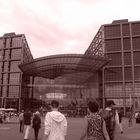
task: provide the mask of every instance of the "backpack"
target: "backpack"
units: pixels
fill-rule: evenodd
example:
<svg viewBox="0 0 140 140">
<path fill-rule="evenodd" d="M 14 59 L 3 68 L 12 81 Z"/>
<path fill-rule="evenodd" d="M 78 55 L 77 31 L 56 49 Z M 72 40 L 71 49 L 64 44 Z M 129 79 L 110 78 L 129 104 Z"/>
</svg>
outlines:
<svg viewBox="0 0 140 140">
<path fill-rule="evenodd" d="M 41 122 L 39 117 L 34 117 L 33 122 L 33 128 L 38 127 L 40 128 L 40 124 Z"/>
<path fill-rule="evenodd" d="M 105 121 L 106 125 L 106 127 L 108 134 L 110 138 L 110 140 L 113 140 L 114 136 L 115 124 L 115 112 L 112 110 L 104 110 L 102 116 Z"/>
</svg>

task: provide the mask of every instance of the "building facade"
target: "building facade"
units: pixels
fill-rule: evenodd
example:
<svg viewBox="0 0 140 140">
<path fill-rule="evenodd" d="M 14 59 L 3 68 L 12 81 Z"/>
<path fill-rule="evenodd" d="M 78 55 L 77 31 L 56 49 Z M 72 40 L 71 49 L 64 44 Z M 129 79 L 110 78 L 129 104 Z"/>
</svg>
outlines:
<svg viewBox="0 0 140 140">
<path fill-rule="evenodd" d="M 113 99 L 116 103 L 117 105 L 125 108 L 128 107 L 132 107 L 132 106 L 136 109 L 138 109 L 140 104 L 139 100 L 140 92 L 140 21 L 132 22 L 128 22 L 128 20 L 116 20 L 118 21 L 114 21 L 110 24 L 108 24 L 102 25 L 85 54 L 89 54 L 104 55 L 111 59 L 111 61 L 105 66 L 104 67 L 102 72 L 103 76 L 103 98 L 106 99 Z"/>
<path fill-rule="evenodd" d="M 6 108 L 15 108 L 20 109 L 21 99 L 27 98 L 30 96 L 29 91 L 30 89 L 26 86 L 29 81 L 30 83 L 31 78 L 24 75 L 19 68 L 18 65 L 22 63 L 23 62 L 27 62 L 32 60 L 33 58 L 30 51 L 25 37 L 23 34 L 19 35 L 17 35 L 14 33 L 7 33 L 9 34 L 4 34 L 3 37 L 0 38 L 0 98 L 1 98 L 0 102 L 0 106 Z"/>
<path fill-rule="evenodd" d="M 109 24 L 102 25 L 97 33 L 93 39 L 90 45 L 83 55 L 83 56 L 71 55 L 62 55 L 47 57 L 39 59 L 33 59 L 33 58 L 24 35 L 6 34 L 0 38 L 0 93 L 1 101 L 0 103 L 1 107 L 13 107 L 20 108 L 25 102 L 25 100 L 33 96 L 39 98 L 38 95 L 44 98 L 48 98 L 49 101 L 54 97 L 62 98 L 61 102 L 65 104 L 75 99 L 83 105 L 83 101 L 85 101 L 89 98 L 95 98 L 100 100 L 104 104 L 107 99 L 111 99 L 115 101 L 118 107 L 124 107 L 125 111 L 128 107 L 132 107 L 139 110 L 140 104 L 139 100 L 140 96 L 140 21 L 132 22 L 127 21 L 129 20 L 117 20 Z M 109 63 L 103 62 L 105 60 L 99 61 L 96 60 L 96 56 L 104 57 L 110 59 Z M 84 60 L 92 56 L 95 61 L 88 63 L 89 61 Z M 20 64 L 25 64 L 21 72 L 18 66 Z M 94 67 L 100 68 L 94 72 L 90 71 Z M 85 59 L 83 59 L 84 55 Z"/>
</svg>

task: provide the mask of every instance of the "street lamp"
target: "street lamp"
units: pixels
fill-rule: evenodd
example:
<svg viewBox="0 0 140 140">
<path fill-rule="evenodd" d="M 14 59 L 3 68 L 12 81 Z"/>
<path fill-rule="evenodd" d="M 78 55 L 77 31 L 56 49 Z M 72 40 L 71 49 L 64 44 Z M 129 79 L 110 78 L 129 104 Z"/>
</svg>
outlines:
<svg viewBox="0 0 140 140">
<path fill-rule="evenodd" d="M 40 94 L 41 106 L 42 108 L 42 96 Z"/>
</svg>

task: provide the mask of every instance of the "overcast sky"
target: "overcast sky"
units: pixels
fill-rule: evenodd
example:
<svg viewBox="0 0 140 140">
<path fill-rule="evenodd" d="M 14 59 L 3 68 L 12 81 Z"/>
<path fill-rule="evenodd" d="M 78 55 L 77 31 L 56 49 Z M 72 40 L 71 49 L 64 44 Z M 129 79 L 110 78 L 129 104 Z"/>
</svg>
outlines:
<svg viewBox="0 0 140 140">
<path fill-rule="evenodd" d="M 121 19 L 128 19 L 131 21 L 140 20 L 140 0 L 0 0 L 0 36 L 3 36 L 4 33 L 13 32 L 17 34 L 25 34 L 27 40 L 32 53 L 34 58 L 50 55 L 58 54 L 77 53 L 84 53 L 90 44 L 95 35 L 102 24 L 110 23 L 114 20 Z"/>
</svg>

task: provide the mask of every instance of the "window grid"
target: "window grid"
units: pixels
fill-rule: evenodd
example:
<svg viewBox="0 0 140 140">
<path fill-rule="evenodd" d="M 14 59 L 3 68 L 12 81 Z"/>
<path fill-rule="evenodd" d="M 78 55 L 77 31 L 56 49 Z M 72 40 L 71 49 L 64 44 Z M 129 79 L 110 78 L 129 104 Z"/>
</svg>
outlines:
<svg viewBox="0 0 140 140">
<path fill-rule="evenodd" d="M 107 56 L 112 60 L 107 64 L 110 66 L 118 66 L 122 65 L 122 57 L 121 53 L 114 53 L 110 54 L 107 54 Z"/>
<path fill-rule="evenodd" d="M 140 80 L 140 67 L 134 67 L 134 79 L 136 80 Z"/>
<path fill-rule="evenodd" d="M 10 84 L 19 84 L 20 78 L 20 74 L 18 73 L 10 73 L 9 85 Z"/>
<path fill-rule="evenodd" d="M 131 60 L 131 53 L 124 53 L 124 65 L 132 65 Z"/>
<path fill-rule="evenodd" d="M 110 26 L 105 26 L 104 30 L 105 32 L 105 38 L 112 37 L 120 37 L 121 34 L 120 29 L 120 25 L 114 25 Z"/>
<path fill-rule="evenodd" d="M 10 64 L 10 71 L 13 72 L 20 72 L 20 70 L 18 66 L 20 63 L 20 61 L 11 61 Z"/>
<path fill-rule="evenodd" d="M 111 83 L 109 84 L 105 84 L 105 97 L 119 97 L 123 95 L 123 90 L 122 83 Z"/>
<path fill-rule="evenodd" d="M 125 51 L 131 50 L 131 47 L 130 38 L 124 38 L 123 41 L 123 49 L 124 51 L 127 50 Z"/>
<path fill-rule="evenodd" d="M 10 48 L 11 40 L 12 39 L 8 38 L 6 40 L 6 48 Z"/>
<path fill-rule="evenodd" d="M 123 24 L 122 26 L 122 30 L 123 36 L 129 36 L 130 35 L 130 31 L 129 24 Z"/>
<path fill-rule="evenodd" d="M 133 45 L 133 49 L 136 50 L 140 50 L 140 37 L 136 37 L 132 39 Z"/>
<path fill-rule="evenodd" d="M 134 64 L 136 65 L 140 65 L 140 52 L 134 52 L 133 56 L 134 54 Z"/>
<path fill-rule="evenodd" d="M 140 23 L 133 23 L 132 26 L 132 35 L 140 35 Z"/>
<path fill-rule="evenodd" d="M 11 59 L 20 59 L 21 57 L 21 48 L 19 49 L 13 49 L 9 50 L 11 51 Z"/>
<path fill-rule="evenodd" d="M 122 81 L 122 68 L 106 68 L 105 71 L 105 81 Z"/>
<path fill-rule="evenodd" d="M 19 91 L 20 93 L 19 89 L 19 86 L 9 86 L 9 97 L 19 97 Z"/>
<path fill-rule="evenodd" d="M 121 40 L 119 39 L 109 39 L 105 40 L 105 52 L 110 52 L 115 51 L 113 52 L 117 51 L 121 51 Z"/>
<path fill-rule="evenodd" d="M 21 37 L 15 37 L 14 39 L 13 37 L 12 43 L 12 47 L 22 47 L 23 43 L 21 39 Z"/>
</svg>

